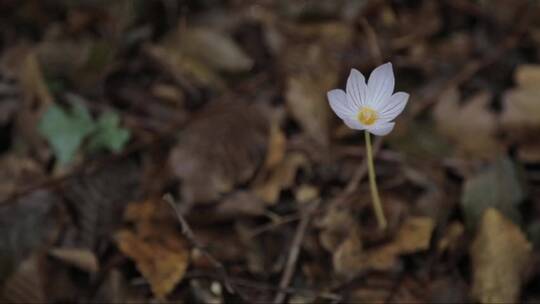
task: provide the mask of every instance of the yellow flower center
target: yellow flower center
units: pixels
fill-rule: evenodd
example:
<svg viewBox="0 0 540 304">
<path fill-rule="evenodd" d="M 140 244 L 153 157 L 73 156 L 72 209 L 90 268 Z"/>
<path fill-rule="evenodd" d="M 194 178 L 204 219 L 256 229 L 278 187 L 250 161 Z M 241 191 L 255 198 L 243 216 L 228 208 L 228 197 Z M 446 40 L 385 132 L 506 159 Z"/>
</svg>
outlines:
<svg viewBox="0 0 540 304">
<path fill-rule="evenodd" d="M 358 113 L 357 117 L 360 122 L 364 125 L 368 126 L 374 124 L 378 118 L 377 112 L 374 110 L 368 107 L 363 107 Z"/>
</svg>

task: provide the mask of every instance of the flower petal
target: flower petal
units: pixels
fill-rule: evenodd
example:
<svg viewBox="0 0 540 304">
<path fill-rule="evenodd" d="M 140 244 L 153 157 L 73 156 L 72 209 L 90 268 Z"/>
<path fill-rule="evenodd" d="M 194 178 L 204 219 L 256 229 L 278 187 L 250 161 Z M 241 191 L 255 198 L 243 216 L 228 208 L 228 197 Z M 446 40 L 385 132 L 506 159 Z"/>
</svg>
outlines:
<svg viewBox="0 0 540 304">
<path fill-rule="evenodd" d="M 386 135 L 392 131 L 394 127 L 395 123 L 393 122 L 379 122 L 372 127 L 368 128 L 368 131 L 373 134 L 378 136 L 382 136 Z"/>
<path fill-rule="evenodd" d="M 357 70 L 353 68 L 351 71 L 347 81 L 346 88 L 346 92 L 358 109 L 366 102 L 367 87 L 365 78 L 362 73 Z"/>
<path fill-rule="evenodd" d="M 395 81 L 392 68 L 392 64 L 389 62 L 376 68 L 370 75 L 367 86 L 367 99 L 366 101 L 367 105 L 377 110 L 379 109 L 379 105 L 392 95 L 394 88 Z"/>
<path fill-rule="evenodd" d="M 351 118 L 347 118 L 343 119 L 344 122 L 349 128 L 358 130 L 362 130 L 366 129 L 366 126 L 365 126 L 358 121 L 357 119 Z"/>
<path fill-rule="evenodd" d="M 340 119 L 348 118 L 355 115 L 356 111 L 350 100 L 344 91 L 339 89 L 335 89 L 327 92 L 327 97 L 329 101 L 331 107 L 338 117 L 342 118 Z"/>
<path fill-rule="evenodd" d="M 389 97 L 388 101 L 384 107 L 379 110 L 379 119 L 386 121 L 391 121 L 395 119 L 400 113 L 402 113 L 408 101 L 409 94 L 404 92 L 398 92 Z"/>
</svg>

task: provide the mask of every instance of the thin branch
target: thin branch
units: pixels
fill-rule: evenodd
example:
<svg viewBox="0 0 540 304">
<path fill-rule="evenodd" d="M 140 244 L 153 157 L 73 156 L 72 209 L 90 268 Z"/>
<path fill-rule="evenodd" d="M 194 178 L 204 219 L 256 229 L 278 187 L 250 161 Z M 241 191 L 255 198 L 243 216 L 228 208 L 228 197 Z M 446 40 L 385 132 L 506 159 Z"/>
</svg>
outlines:
<svg viewBox="0 0 540 304">
<path fill-rule="evenodd" d="M 170 194 L 166 194 L 163 198 L 174 210 L 179 221 L 181 225 L 183 234 L 191 245 L 202 253 L 218 271 L 223 280 L 223 283 L 228 292 L 232 294 L 241 294 L 236 292 L 231 283 L 228 274 L 224 265 L 205 249 L 197 240 L 192 230 L 178 208 L 174 200 Z"/>
<path fill-rule="evenodd" d="M 300 251 L 301 244 L 303 240 L 313 214 L 314 214 L 318 207 L 320 201 L 318 201 L 308 206 L 303 214 L 300 222 L 297 227 L 292 243 L 287 262 L 280 281 L 279 288 L 281 289 L 276 295 L 273 302 L 274 304 L 278 304 L 283 303 L 287 295 L 287 293 L 281 290 L 288 288 L 295 270 L 296 269 L 296 265 Z"/>
</svg>

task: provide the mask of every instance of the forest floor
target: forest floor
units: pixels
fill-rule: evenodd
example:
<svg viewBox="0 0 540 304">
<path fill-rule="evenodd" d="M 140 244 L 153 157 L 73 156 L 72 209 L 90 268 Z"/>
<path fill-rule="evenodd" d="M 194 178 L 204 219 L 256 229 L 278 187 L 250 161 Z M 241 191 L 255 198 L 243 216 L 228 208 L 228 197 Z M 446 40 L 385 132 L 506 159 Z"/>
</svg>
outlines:
<svg viewBox="0 0 540 304">
<path fill-rule="evenodd" d="M 540 8 L 535 1 L 520 0 L 328 1 L 102 0 L 0 1 L 0 300 L 15 303 L 167 303 L 407 303 L 430 302 L 531 303 L 540 301 L 540 20 Z M 384 62 L 392 62 L 397 90 L 410 93 L 409 103 L 390 134 L 374 140 L 376 174 L 388 228 L 379 230 L 372 206 L 363 133 L 348 128 L 330 109 L 326 92 L 344 87 L 352 67 L 367 75 Z"/>
</svg>

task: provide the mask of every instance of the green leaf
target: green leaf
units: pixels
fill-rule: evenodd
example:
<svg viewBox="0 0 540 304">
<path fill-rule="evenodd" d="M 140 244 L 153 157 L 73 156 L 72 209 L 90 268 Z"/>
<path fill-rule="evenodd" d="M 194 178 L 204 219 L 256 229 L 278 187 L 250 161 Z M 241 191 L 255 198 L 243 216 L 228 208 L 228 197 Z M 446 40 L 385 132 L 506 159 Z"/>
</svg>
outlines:
<svg viewBox="0 0 540 304">
<path fill-rule="evenodd" d="M 102 114 L 97 122 L 97 127 L 94 133 L 91 135 L 88 147 L 88 151 L 94 151 L 102 149 L 106 149 L 115 152 L 121 151 L 124 146 L 128 141 L 130 137 L 130 131 L 119 126 L 120 119 L 116 113 L 112 112 L 107 112 Z"/>
<path fill-rule="evenodd" d="M 38 126 L 38 130 L 47 140 L 51 146 L 56 157 L 61 164 L 66 164 L 71 161 L 85 138 L 96 128 L 88 111 L 84 105 L 79 103 L 74 103 L 71 111 L 66 111 L 56 104 L 49 107 L 42 117 Z"/>
<path fill-rule="evenodd" d="M 480 219 L 484 211 L 492 206 L 497 209 L 508 218 L 518 224 L 521 222 L 521 217 L 517 206 L 523 201 L 526 195 L 524 187 L 519 177 L 518 169 L 514 163 L 506 157 L 503 157 L 498 159 L 485 170 L 474 176 L 468 179 L 465 183 L 461 199 L 461 203 L 464 211 L 466 223 L 469 228 L 474 228 Z"/>
</svg>

